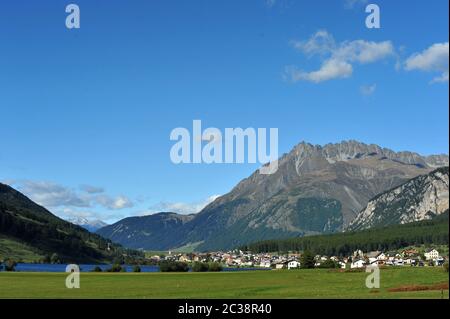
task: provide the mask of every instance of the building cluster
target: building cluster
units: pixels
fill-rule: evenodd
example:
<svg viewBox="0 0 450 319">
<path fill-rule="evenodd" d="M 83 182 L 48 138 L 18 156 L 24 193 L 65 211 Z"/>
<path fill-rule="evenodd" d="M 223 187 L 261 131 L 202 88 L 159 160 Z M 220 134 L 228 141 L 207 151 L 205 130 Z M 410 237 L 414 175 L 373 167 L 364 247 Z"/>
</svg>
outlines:
<svg viewBox="0 0 450 319">
<path fill-rule="evenodd" d="M 436 249 L 427 249 L 423 255 L 415 249 L 407 249 L 400 252 L 387 253 L 379 251 L 370 252 L 365 254 L 360 249 L 354 252 L 351 258 L 351 268 L 361 268 L 369 265 L 388 266 L 440 266 L 444 264 L 445 260 Z"/>
<path fill-rule="evenodd" d="M 227 267 L 255 268 L 253 267 L 273 269 L 291 269 L 300 268 L 301 264 L 301 254 L 297 253 L 280 254 L 262 253 L 254 253 L 247 251 L 236 250 L 225 252 L 193 253 L 176 253 L 170 252 L 166 255 L 162 256 L 155 255 L 150 258 L 157 263 L 162 260 L 177 261 L 190 263 L 195 262 L 217 262 Z M 343 269 L 350 268 L 362 268 L 375 265 L 382 266 L 441 266 L 447 260 L 435 249 L 427 249 L 423 255 L 414 249 L 407 249 L 400 252 L 388 252 L 374 251 L 365 253 L 360 250 L 355 251 L 352 255 L 347 257 L 329 256 L 316 255 L 314 259 L 316 267 L 320 267 L 322 263 L 332 260 L 338 267 Z"/>
</svg>

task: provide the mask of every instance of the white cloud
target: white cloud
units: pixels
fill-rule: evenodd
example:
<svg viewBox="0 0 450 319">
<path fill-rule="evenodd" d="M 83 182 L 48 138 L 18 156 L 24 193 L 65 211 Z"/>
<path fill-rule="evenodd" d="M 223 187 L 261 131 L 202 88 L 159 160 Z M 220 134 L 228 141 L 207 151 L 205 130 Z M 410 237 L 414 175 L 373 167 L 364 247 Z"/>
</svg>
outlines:
<svg viewBox="0 0 450 319">
<path fill-rule="evenodd" d="M 310 56 L 317 54 L 324 54 L 334 51 L 336 46 L 335 41 L 332 35 L 325 30 L 320 30 L 313 34 L 308 40 L 302 41 L 297 41 L 295 40 L 291 41 L 291 45 L 298 50 Z"/>
<path fill-rule="evenodd" d="M 202 201 L 189 203 L 183 202 L 160 202 L 157 204 L 152 206 L 149 211 L 141 212 L 140 215 L 147 215 L 160 212 L 172 212 L 180 214 L 194 214 L 199 212 L 205 207 L 219 197 L 221 195 L 212 195 Z"/>
<path fill-rule="evenodd" d="M 447 72 L 449 71 L 445 72 L 440 76 L 434 78 L 431 82 L 432 83 L 439 83 L 448 82 L 449 80 L 449 72 Z"/>
<path fill-rule="evenodd" d="M 347 78 L 351 76 L 353 72 L 352 65 L 344 61 L 331 59 L 324 62 L 319 70 L 311 72 L 306 72 L 299 70 L 295 67 L 287 67 L 286 72 L 289 76 L 292 81 L 295 82 L 303 80 L 318 83 L 329 80 L 333 79 L 342 78 Z"/>
<path fill-rule="evenodd" d="M 354 41 L 346 41 L 340 44 L 340 45 L 333 53 L 333 58 L 346 61 L 353 62 L 357 62 L 363 64 L 372 63 L 383 59 L 390 56 L 394 55 L 395 51 L 391 41 L 375 42 L 368 41 L 362 40 L 356 40 Z"/>
<path fill-rule="evenodd" d="M 438 43 L 434 44 L 420 53 L 416 53 L 410 56 L 405 62 L 405 70 L 409 71 L 416 70 L 428 72 L 438 72 L 442 74 L 434 78 L 431 82 L 448 82 L 449 78 L 449 42 L 445 43 Z"/>
<path fill-rule="evenodd" d="M 98 195 L 93 198 L 93 201 L 98 204 L 108 209 L 114 210 L 118 210 L 120 209 L 133 207 L 133 203 L 126 197 L 122 195 L 117 197 L 113 197 L 106 195 Z"/>
<path fill-rule="evenodd" d="M 390 41 L 374 42 L 362 40 L 346 41 L 337 44 L 331 34 L 324 30 L 320 30 L 311 36 L 309 40 L 305 41 L 291 41 L 292 46 L 301 52 L 311 57 L 319 54 L 322 58 L 327 56 L 318 70 L 309 72 L 300 70 L 296 67 L 290 66 L 285 69 L 285 78 L 289 79 L 294 82 L 303 80 L 318 83 L 334 79 L 347 78 L 351 76 L 353 72 L 353 64 L 357 63 L 362 64 L 367 64 L 376 62 L 396 54 L 395 49 Z"/>
<path fill-rule="evenodd" d="M 377 86 L 376 84 L 371 84 L 373 85 L 364 85 L 360 87 L 360 91 L 362 95 L 367 96 L 373 95 L 375 93 Z"/>
<path fill-rule="evenodd" d="M 45 207 L 71 206 L 76 207 L 90 207 L 90 201 L 88 196 L 82 196 L 71 189 L 51 182 L 25 180 L 27 181 L 19 182 L 17 189 L 37 203 Z"/>
<path fill-rule="evenodd" d="M 125 196 L 112 197 L 106 194 L 98 195 L 103 189 L 98 187 L 94 189 L 92 187 L 87 189 L 84 187 L 81 193 L 73 189 L 52 182 L 24 180 L 22 181 L 14 181 L 11 185 L 15 187 L 21 192 L 37 203 L 47 208 L 70 207 L 86 208 L 98 205 L 108 209 L 115 210 L 126 208 L 133 207 L 132 201 Z"/>
</svg>

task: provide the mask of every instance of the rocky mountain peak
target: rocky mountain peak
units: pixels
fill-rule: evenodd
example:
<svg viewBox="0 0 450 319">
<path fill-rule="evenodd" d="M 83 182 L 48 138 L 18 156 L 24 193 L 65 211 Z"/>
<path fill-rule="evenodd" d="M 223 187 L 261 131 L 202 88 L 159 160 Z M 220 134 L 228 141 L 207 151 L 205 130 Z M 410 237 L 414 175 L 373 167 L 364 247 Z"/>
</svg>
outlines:
<svg viewBox="0 0 450 319">
<path fill-rule="evenodd" d="M 425 168 L 435 168 L 449 165 L 449 156 L 444 154 L 439 155 L 423 156 L 417 153 L 406 151 L 396 152 L 390 149 L 381 147 L 375 144 L 367 144 L 354 140 L 349 140 L 338 143 L 330 143 L 323 146 L 302 142 L 295 146 L 293 150 L 285 158 L 290 159 L 294 158 L 298 172 L 302 171 L 299 168 L 304 164 L 306 159 L 322 160 L 326 160 L 329 164 L 333 164 L 337 162 L 344 162 L 355 159 L 376 158 L 380 160 L 389 160 L 408 165 L 414 165 Z M 314 168 L 317 167 L 317 162 Z"/>
</svg>

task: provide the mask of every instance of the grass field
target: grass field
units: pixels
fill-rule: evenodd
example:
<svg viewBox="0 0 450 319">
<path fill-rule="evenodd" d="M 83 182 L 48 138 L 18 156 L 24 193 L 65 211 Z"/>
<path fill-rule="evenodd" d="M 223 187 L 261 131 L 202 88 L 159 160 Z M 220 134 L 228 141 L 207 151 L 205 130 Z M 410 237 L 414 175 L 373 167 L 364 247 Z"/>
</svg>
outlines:
<svg viewBox="0 0 450 319">
<path fill-rule="evenodd" d="M 365 287 L 365 281 L 367 274 L 363 272 L 353 273 L 317 269 L 311 270 L 256 271 L 248 272 L 195 273 L 81 273 L 81 289 L 65 289 L 65 273 L 0 273 L 0 298 L 411 298 L 449 298 L 448 287 L 448 274 L 441 268 L 405 268 L 381 269 L 381 289 L 371 290 Z M 417 291 L 417 287 L 430 287 L 439 283 L 444 289 Z M 390 290 L 402 287 L 414 291 L 391 292 Z"/>
</svg>

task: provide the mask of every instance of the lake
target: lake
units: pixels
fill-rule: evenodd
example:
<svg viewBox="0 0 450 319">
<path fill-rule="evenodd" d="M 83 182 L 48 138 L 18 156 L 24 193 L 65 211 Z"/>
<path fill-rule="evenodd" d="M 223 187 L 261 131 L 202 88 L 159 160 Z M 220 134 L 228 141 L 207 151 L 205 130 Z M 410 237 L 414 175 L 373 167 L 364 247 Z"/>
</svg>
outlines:
<svg viewBox="0 0 450 319">
<path fill-rule="evenodd" d="M 19 272 L 65 272 L 67 264 L 42 264 L 22 263 L 18 263 L 15 270 Z M 93 264 L 80 264 L 79 266 L 81 272 L 88 272 L 92 271 L 96 266 L 100 267 L 104 271 L 112 267 L 111 265 L 105 264 L 101 265 Z M 271 270 L 266 268 L 225 268 L 222 270 L 226 272 L 237 271 L 241 271 L 264 270 Z M 140 267 L 142 272 L 159 272 L 159 266 L 151 266 L 144 265 Z M 134 267 L 133 265 L 123 265 L 127 272 L 132 272 Z"/>
</svg>

